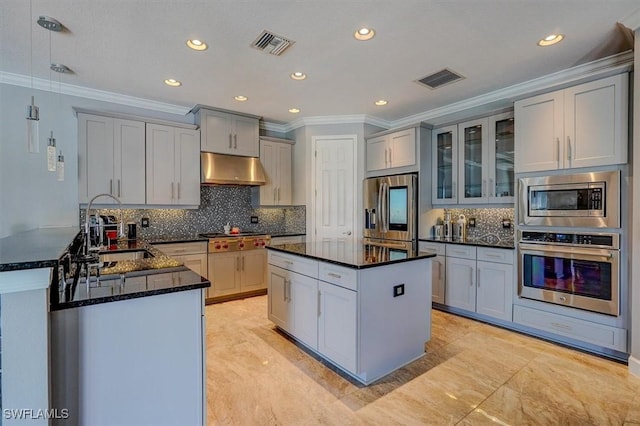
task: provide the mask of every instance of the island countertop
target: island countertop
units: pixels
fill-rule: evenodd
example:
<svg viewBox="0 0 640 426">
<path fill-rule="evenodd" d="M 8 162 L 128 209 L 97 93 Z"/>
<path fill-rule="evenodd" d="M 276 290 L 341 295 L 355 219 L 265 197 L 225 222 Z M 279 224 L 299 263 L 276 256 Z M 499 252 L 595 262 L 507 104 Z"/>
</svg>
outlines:
<svg viewBox="0 0 640 426">
<path fill-rule="evenodd" d="M 369 268 L 391 264 L 435 257 L 437 253 L 430 251 L 409 250 L 378 246 L 359 242 L 349 243 L 351 242 L 331 241 L 316 242 L 312 241 L 304 243 L 284 244 L 267 246 L 267 249 L 296 255 L 357 269 Z"/>
</svg>

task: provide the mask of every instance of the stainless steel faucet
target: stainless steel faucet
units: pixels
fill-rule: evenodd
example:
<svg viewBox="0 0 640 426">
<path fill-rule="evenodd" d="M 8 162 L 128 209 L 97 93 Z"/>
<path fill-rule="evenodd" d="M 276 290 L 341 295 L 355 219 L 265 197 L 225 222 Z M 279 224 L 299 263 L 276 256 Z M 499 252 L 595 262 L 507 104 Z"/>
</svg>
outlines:
<svg viewBox="0 0 640 426">
<path fill-rule="evenodd" d="M 98 198 L 103 197 L 107 197 L 111 198 L 117 202 L 119 206 L 120 214 L 120 219 L 118 236 L 123 238 L 124 234 L 124 227 L 122 205 L 121 201 L 116 197 L 110 194 L 106 193 L 102 193 L 95 196 L 91 199 L 89 203 L 86 211 L 84 228 L 85 240 L 85 254 L 88 255 L 92 249 L 95 251 L 97 249 L 91 246 L 90 231 L 90 213 L 92 206 L 93 202 Z"/>
</svg>

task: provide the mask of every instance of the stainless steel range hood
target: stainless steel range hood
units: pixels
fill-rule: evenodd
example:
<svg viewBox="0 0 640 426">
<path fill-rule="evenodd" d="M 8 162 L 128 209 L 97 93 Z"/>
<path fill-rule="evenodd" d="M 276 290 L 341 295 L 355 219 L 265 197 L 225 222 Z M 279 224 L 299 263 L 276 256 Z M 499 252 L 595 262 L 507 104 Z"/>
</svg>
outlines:
<svg viewBox="0 0 640 426">
<path fill-rule="evenodd" d="M 219 154 L 206 152 L 201 152 L 201 184 L 208 184 L 247 185 L 253 186 L 264 185 L 266 182 L 264 170 L 259 160 L 259 158 Z"/>
</svg>

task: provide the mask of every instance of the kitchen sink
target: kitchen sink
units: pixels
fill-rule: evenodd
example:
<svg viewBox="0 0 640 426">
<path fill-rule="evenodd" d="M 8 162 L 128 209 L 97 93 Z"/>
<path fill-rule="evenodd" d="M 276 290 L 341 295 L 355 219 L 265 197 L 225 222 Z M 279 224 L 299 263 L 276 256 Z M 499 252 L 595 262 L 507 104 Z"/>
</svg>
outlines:
<svg viewBox="0 0 640 426">
<path fill-rule="evenodd" d="M 155 257 L 148 250 L 141 249 L 139 250 L 113 251 L 99 253 L 99 258 L 100 262 L 110 262 L 125 261 L 138 260 Z"/>
</svg>

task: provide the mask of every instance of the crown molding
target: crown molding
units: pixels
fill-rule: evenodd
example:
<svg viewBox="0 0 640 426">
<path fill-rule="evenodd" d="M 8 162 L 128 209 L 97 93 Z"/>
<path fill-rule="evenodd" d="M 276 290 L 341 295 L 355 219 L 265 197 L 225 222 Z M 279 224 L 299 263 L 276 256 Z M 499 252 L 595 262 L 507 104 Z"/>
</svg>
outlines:
<svg viewBox="0 0 640 426">
<path fill-rule="evenodd" d="M 414 125 L 421 122 L 429 122 L 448 115 L 459 113 L 470 109 L 491 106 L 499 107 L 525 97 L 583 82 L 631 70 L 633 66 L 634 54 L 632 50 L 557 72 L 468 99 L 392 121 L 365 114 L 303 117 L 287 123 L 261 122 L 261 129 L 283 133 L 287 133 L 301 127 L 315 125 L 368 124 L 385 129 L 391 129 Z M 65 83 L 60 83 L 59 91 L 64 94 L 173 114 L 186 115 L 191 111 L 192 107 L 171 104 L 110 92 L 73 85 Z M 47 91 L 58 92 L 53 90 L 49 80 L 34 78 L 32 83 L 32 77 L 0 71 L 0 83 L 26 87 Z M 624 26 L 640 24 L 640 10 L 623 21 Z"/>
<path fill-rule="evenodd" d="M 190 111 L 191 107 L 159 102 L 147 99 L 111 92 L 64 83 L 55 82 L 52 84 L 50 80 L 38 78 L 32 78 L 28 76 L 5 72 L 0 72 L 0 83 L 2 83 L 56 93 L 60 92 L 61 94 L 78 97 L 118 104 L 166 113 L 181 115 L 185 115 Z"/>
<path fill-rule="evenodd" d="M 640 30 L 640 9 L 638 9 L 619 21 L 622 24 L 626 27 L 634 31 L 636 31 Z"/>
<path fill-rule="evenodd" d="M 632 51 L 626 52 L 553 73 L 531 80 L 471 98 L 397 120 L 392 122 L 392 128 L 402 127 L 420 122 L 427 122 L 451 114 L 459 113 L 465 110 L 482 107 L 493 103 L 510 102 L 542 92 L 574 84 L 591 79 L 601 78 L 626 71 L 630 71 L 633 65 L 634 55 Z"/>
<path fill-rule="evenodd" d="M 288 123 L 281 124 L 264 122 L 261 127 L 266 130 L 277 131 L 283 133 L 289 132 L 301 127 L 315 125 L 328 125 L 351 124 L 368 124 L 373 125 L 387 129 L 391 126 L 391 122 L 381 119 L 377 117 L 365 114 L 360 114 L 356 115 L 341 115 L 321 116 L 303 117 Z"/>
</svg>

